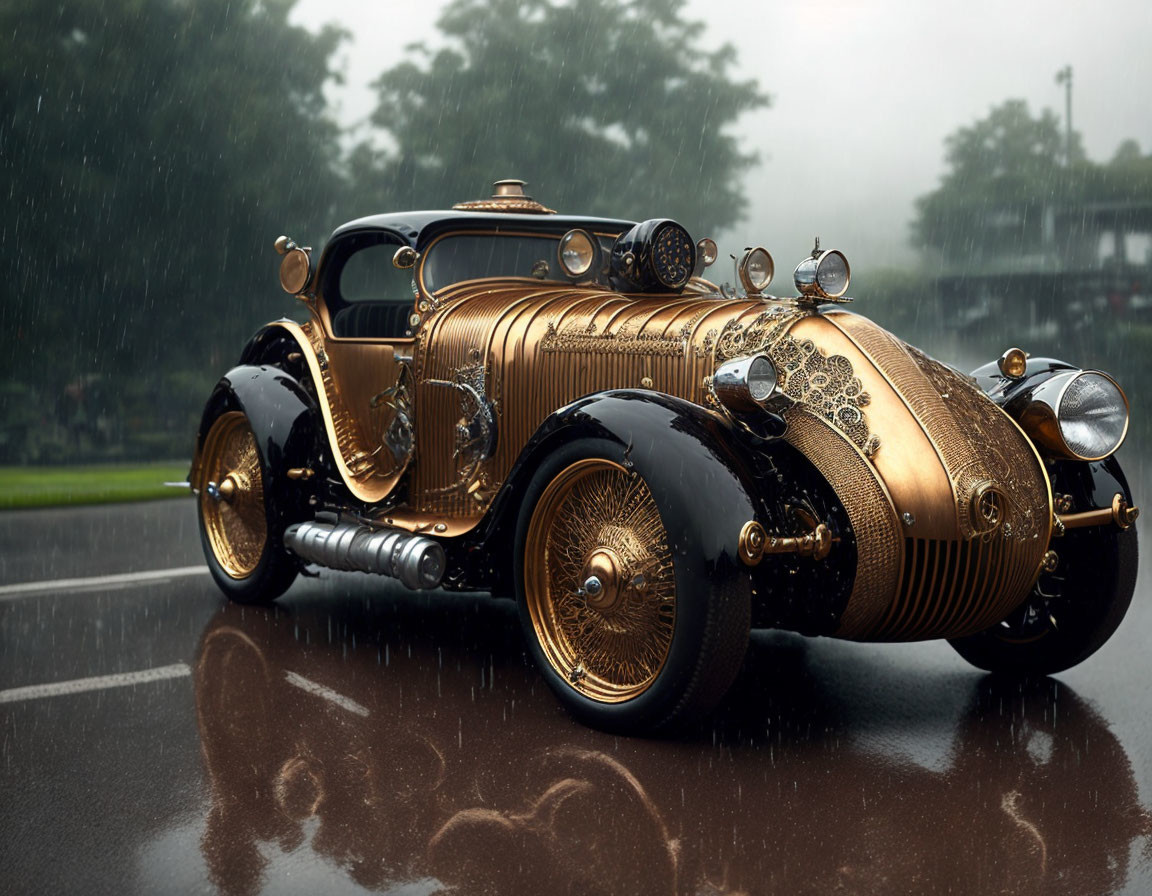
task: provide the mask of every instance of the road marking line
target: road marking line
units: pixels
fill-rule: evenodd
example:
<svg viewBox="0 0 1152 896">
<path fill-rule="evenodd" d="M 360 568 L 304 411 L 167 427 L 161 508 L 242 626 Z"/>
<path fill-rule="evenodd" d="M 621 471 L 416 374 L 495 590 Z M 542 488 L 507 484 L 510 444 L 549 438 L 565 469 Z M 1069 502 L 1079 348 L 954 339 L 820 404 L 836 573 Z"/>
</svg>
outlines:
<svg viewBox="0 0 1152 896">
<path fill-rule="evenodd" d="M 188 676 L 192 673 L 187 663 L 177 663 L 172 665 L 145 670 L 45 684 L 28 686 L 0 691 L 0 704 L 28 700 L 67 695 L 97 690 L 128 686 Z"/>
<path fill-rule="evenodd" d="M 292 671 L 285 671 L 285 677 L 288 682 L 306 692 L 325 699 L 350 712 L 367 718 L 370 714 L 368 709 L 352 699 Z"/>
<path fill-rule="evenodd" d="M 31 582 L 0 586 L 0 599 L 45 591 L 85 589 L 109 586 L 127 585 L 207 574 L 209 571 L 207 566 L 192 566 L 90 577 Z"/>
</svg>

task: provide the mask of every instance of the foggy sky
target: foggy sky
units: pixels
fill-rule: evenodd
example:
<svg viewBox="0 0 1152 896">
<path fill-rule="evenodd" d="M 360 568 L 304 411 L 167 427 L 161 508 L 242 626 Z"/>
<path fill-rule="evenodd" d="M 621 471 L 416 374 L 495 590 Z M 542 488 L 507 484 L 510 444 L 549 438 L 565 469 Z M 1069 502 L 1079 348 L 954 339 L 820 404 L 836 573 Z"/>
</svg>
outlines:
<svg viewBox="0 0 1152 896">
<path fill-rule="evenodd" d="M 736 78 L 755 78 L 773 98 L 771 107 L 745 116 L 738 125 L 746 148 L 759 151 L 762 164 L 744 180 L 752 203 L 746 219 L 733 230 L 715 235 L 726 253 L 755 243 L 767 246 L 781 269 L 789 269 L 811 249 L 813 235 L 846 252 L 857 274 L 872 267 L 915 262 L 907 237 L 914 198 L 934 188 L 943 170 L 944 137 L 1009 98 L 1026 98 L 1034 114 L 1048 106 L 1064 120 L 1064 88 L 1055 83 L 1055 72 L 1068 63 L 1074 67 L 1072 120 L 1091 159 L 1107 161 L 1124 138 L 1135 138 L 1145 153 L 1152 151 L 1152 6 L 1145 0 L 1095 0 L 1089 3 L 973 0 L 878 0 L 874 2 L 689 0 L 687 17 L 704 23 L 704 46 L 732 45 L 737 55 Z M 435 22 L 447 0 L 408 3 L 353 0 L 299 0 L 292 19 L 310 28 L 334 21 L 353 33 L 340 53 L 347 84 L 332 91 L 343 124 L 364 120 L 375 104 L 369 82 L 402 57 L 408 44 L 437 41 Z M 492 179 L 519 174 L 494 170 Z"/>
</svg>

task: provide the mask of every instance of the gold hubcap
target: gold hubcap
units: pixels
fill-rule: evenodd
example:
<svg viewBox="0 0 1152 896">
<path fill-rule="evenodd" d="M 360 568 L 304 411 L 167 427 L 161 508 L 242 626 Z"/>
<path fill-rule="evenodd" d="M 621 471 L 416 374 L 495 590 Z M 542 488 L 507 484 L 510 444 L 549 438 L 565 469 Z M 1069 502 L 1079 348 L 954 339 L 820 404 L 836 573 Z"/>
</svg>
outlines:
<svg viewBox="0 0 1152 896">
<path fill-rule="evenodd" d="M 199 498 L 202 522 L 216 560 L 228 575 L 236 579 L 246 578 L 255 570 L 263 554 L 267 538 L 267 527 L 259 455 L 255 439 L 244 413 L 228 412 L 217 418 L 207 436 L 202 455 Z"/>
<path fill-rule="evenodd" d="M 614 703 L 637 697 L 652 685 L 666 662 L 675 626 L 675 586 L 672 561 L 665 531 L 654 498 L 642 479 L 614 463 L 599 459 L 578 461 L 561 472 L 547 487 L 534 511 L 527 539 L 525 565 L 526 603 L 539 643 L 550 666 L 578 692 L 599 702 Z"/>
</svg>

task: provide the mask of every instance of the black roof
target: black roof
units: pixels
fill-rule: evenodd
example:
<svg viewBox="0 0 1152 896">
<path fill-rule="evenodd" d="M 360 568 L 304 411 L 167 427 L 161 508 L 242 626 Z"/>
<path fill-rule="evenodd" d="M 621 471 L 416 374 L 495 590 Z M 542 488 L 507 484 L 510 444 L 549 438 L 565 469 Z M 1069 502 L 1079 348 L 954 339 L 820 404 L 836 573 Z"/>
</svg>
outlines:
<svg viewBox="0 0 1152 896">
<path fill-rule="evenodd" d="M 341 225 L 331 235 L 329 243 L 348 233 L 378 230 L 394 232 L 416 249 L 443 230 L 460 229 L 482 229 L 520 230 L 562 234 L 574 228 L 622 232 L 632 227 L 634 222 L 615 219 L 549 214 L 528 214 L 482 211 L 456 210 L 425 210 L 380 214 L 360 218 Z"/>
</svg>

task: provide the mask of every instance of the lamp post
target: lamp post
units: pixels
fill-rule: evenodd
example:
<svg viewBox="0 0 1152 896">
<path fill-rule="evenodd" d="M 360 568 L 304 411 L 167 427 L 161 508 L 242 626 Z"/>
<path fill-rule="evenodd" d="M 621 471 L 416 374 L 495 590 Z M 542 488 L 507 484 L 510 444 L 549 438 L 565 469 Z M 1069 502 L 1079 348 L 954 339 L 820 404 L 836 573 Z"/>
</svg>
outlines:
<svg viewBox="0 0 1152 896">
<path fill-rule="evenodd" d="M 1056 73 L 1055 80 L 1057 84 L 1065 85 L 1066 101 L 1066 110 L 1065 123 L 1066 127 L 1065 160 L 1066 166 L 1070 165 L 1072 160 L 1072 126 L 1071 113 L 1073 70 L 1071 65 L 1066 65 Z"/>
</svg>

